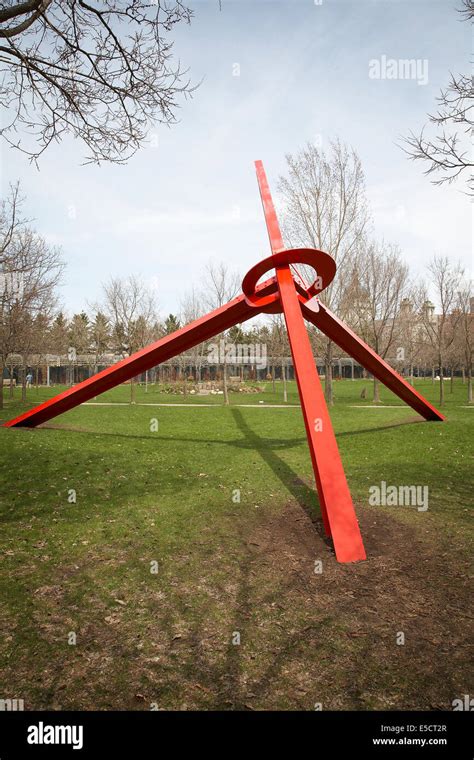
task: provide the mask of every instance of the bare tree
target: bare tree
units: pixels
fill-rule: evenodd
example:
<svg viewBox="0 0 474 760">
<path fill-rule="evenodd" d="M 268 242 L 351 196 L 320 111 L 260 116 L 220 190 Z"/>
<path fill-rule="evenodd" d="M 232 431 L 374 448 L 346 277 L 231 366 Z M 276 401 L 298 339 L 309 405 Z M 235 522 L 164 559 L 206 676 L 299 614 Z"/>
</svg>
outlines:
<svg viewBox="0 0 474 760">
<path fill-rule="evenodd" d="M 308 246 L 323 250 L 331 255 L 337 263 L 338 274 L 333 282 L 324 292 L 324 301 L 329 307 L 338 311 L 346 285 L 346 281 L 352 270 L 368 221 L 368 213 L 365 192 L 365 181 L 361 163 L 356 151 L 338 141 L 331 142 L 328 153 L 309 143 L 295 156 L 287 155 L 288 176 L 280 178 L 279 187 L 285 206 L 283 217 L 283 231 L 288 244 L 293 247 Z M 326 401 L 333 404 L 332 370 L 333 342 L 326 338 L 324 342 L 325 380 Z M 301 268 L 304 278 L 310 280 L 312 273 L 311 268 Z"/>
<path fill-rule="evenodd" d="M 51 314 L 39 312 L 34 319 L 32 328 L 33 334 L 32 344 L 33 348 L 35 376 L 34 375 L 36 390 L 38 393 L 39 387 L 40 368 L 48 349 L 49 333 L 51 321 Z M 33 365 L 33 361 L 30 363 Z"/>
<path fill-rule="evenodd" d="M 168 125 L 174 122 L 180 96 L 189 95 L 193 89 L 179 63 L 174 66 L 169 33 L 178 22 L 190 23 L 193 12 L 181 2 L 134 0 L 103 0 L 100 4 L 79 0 L 29 0 L 2 4 L 0 10 L 0 102 L 5 110 L 4 125 L 0 131 L 9 144 L 20 149 L 36 160 L 50 144 L 68 132 L 85 143 L 87 150 L 86 160 L 124 162 L 139 148 L 146 138 L 150 122 L 157 120 Z M 34 145 L 25 145 L 16 134 L 20 128 L 34 140 Z"/>
<path fill-rule="evenodd" d="M 175 332 L 181 328 L 181 321 L 178 315 L 171 313 L 165 319 L 162 327 L 163 331 L 163 335 L 170 335 Z M 177 377 L 173 371 L 172 365 L 168 367 L 167 377 L 168 381 L 172 381 L 176 384 Z M 163 378 L 163 374 L 161 371 L 162 376 Z"/>
<path fill-rule="evenodd" d="M 269 368 L 271 370 L 272 388 L 274 394 L 276 391 L 276 367 L 279 355 L 279 346 L 277 333 L 270 321 L 270 323 L 264 324 L 261 331 L 265 342 L 268 348 Z"/>
<path fill-rule="evenodd" d="M 367 244 L 359 261 L 358 276 L 358 293 L 355 302 L 358 306 L 357 325 L 360 333 L 380 357 L 385 358 L 394 344 L 398 326 L 397 317 L 399 316 L 401 304 L 407 292 L 408 278 L 408 267 L 402 260 L 397 246 L 383 242 L 372 242 Z M 373 383 L 373 402 L 379 402 L 379 381 L 374 376 Z"/>
<path fill-rule="evenodd" d="M 429 123 L 434 127 L 435 133 L 433 137 L 425 137 L 425 129 L 418 135 L 412 132 L 404 141 L 403 149 L 413 161 L 422 161 L 426 164 L 425 174 L 433 177 L 432 182 L 436 185 L 453 182 L 462 174 L 467 174 L 467 186 L 470 193 L 474 193 L 474 180 L 471 172 L 473 165 L 470 138 L 474 124 L 472 116 L 473 101 L 472 80 L 471 75 L 463 74 L 455 76 L 451 74 L 449 83 L 437 98 L 438 106 L 436 113 L 428 114 Z M 474 17 L 472 0 L 463 0 L 460 12 L 463 19 L 470 20 Z"/>
<path fill-rule="evenodd" d="M 459 314 L 459 338 L 461 345 L 461 354 L 467 377 L 468 390 L 467 399 L 470 405 L 473 401 L 472 378 L 472 366 L 474 347 L 474 319 L 472 281 L 465 281 L 461 283 L 461 287 L 458 292 L 457 307 Z"/>
<path fill-rule="evenodd" d="M 63 267 L 60 250 L 51 246 L 40 236 L 29 227 L 24 226 L 15 230 L 8 245 L 4 247 L 0 272 L 0 377 L 3 385 L 3 371 L 9 353 L 21 354 L 22 360 L 23 400 L 26 392 L 26 363 L 32 351 L 36 338 L 35 321 L 39 315 L 50 315 L 55 305 L 55 291 L 60 279 Z M 3 402 L 3 392 L 1 396 Z"/>
<path fill-rule="evenodd" d="M 7 314 L 11 297 L 11 292 L 14 286 L 15 273 L 8 270 L 12 269 L 10 248 L 15 233 L 23 227 L 24 223 L 20 216 L 20 209 L 22 201 L 19 195 L 19 183 L 15 185 L 10 185 L 9 192 L 6 198 L 0 203 L 0 307 L 1 311 L 0 338 L 0 371 L 1 389 L 0 408 L 3 408 L 3 372 L 7 355 L 10 353 L 9 346 L 12 339 L 11 331 L 7 327 Z M 11 354 L 10 359 L 10 397 L 13 398 L 13 367 Z"/>
<path fill-rule="evenodd" d="M 400 303 L 400 308 L 397 320 L 398 346 L 402 354 L 399 358 L 401 366 L 408 366 L 410 382 L 414 386 L 414 368 L 415 362 L 421 361 L 424 357 L 424 333 L 420 324 L 418 316 L 414 308 L 415 292 L 410 290 Z"/>
<path fill-rule="evenodd" d="M 202 306 L 202 300 L 196 290 L 193 288 L 185 294 L 180 305 L 180 314 L 183 325 L 186 325 L 196 320 L 204 314 Z M 205 343 L 200 343 L 193 347 L 190 351 L 192 358 L 196 382 L 200 379 L 205 347 Z M 186 393 L 186 380 L 185 378 L 184 390 Z"/>
<path fill-rule="evenodd" d="M 473 0 L 462 0 L 461 5 L 462 6 L 458 9 L 458 13 L 462 16 L 463 20 L 472 20 L 474 17 L 474 5 Z"/>
<path fill-rule="evenodd" d="M 440 387 L 439 400 L 441 406 L 444 402 L 444 382 L 443 369 L 445 365 L 446 356 L 455 338 L 459 320 L 459 313 L 456 308 L 458 304 L 458 294 L 462 283 L 463 271 L 459 265 L 451 265 L 447 257 L 435 256 L 428 267 L 430 283 L 435 294 L 439 309 L 439 314 L 435 314 L 435 308 L 428 299 L 429 292 L 425 284 L 420 287 L 418 296 L 421 309 L 421 318 L 427 339 L 434 351 L 439 368 Z"/>
<path fill-rule="evenodd" d="M 285 360 L 290 354 L 290 350 L 284 317 L 280 312 L 271 316 L 271 343 L 272 357 L 280 362 L 283 389 L 283 399 L 286 404 L 288 399 L 287 390 L 287 369 Z"/>
<path fill-rule="evenodd" d="M 117 351 L 123 356 L 128 356 L 147 345 L 152 338 L 152 332 L 156 317 L 156 300 L 154 292 L 149 288 L 138 278 L 132 275 L 125 279 L 113 278 L 103 287 L 105 302 L 101 311 L 110 319 L 112 340 Z M 131 403 L 135 403 L 135 387 L 134 378 L 130 380 L 131 394 Z"/>
<path fill-rule="evenodd" d="M 204 285 L 203 300 L 208 309 L 215 309 L 220 307 L 232 299 L 238 294 L 241 284 L 241 277 L 235 272 L 230 271 L 225 263 L 221 262 L 217 264 L 210 262 L 206 268 L 206 279 Z M 229 404 L 227 376 L 227 369 L 226 352 L 224 351 L 220 368 L 222 374 L 223 384 L 224 400 L 225 406 Z M 224 332 L 215 338 L 218 340 L 226 338 L 226 333 Z"/>
<path fill-rule="evenodd" d="M 18 182 L 15 185 L 11 184 L 7 196 L 0 204 L 0 267 L 8 260 L 8 252 L 14 237 L 26 224 L 26 220 L 21 217 L 21 206 L 24 200 L 20 195 L 20 186 Z"/>
</svg>

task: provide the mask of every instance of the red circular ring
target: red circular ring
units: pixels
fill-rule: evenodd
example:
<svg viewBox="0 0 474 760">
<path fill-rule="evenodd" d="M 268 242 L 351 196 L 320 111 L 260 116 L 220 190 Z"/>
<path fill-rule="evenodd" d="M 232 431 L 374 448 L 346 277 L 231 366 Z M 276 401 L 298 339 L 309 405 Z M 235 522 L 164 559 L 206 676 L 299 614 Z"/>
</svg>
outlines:
<svg viewBox="0 0 474 760">
<path fill-rule="evenodd" d="M 336 271 L 336 263 L 330 255 L 320 250 L 307 248 L 295 248 L 282 251 L 260 261 L 248 271 L 242 282 L 242 289 L 248 304 L 261 309 L 278 301 L 280 297 L 278 291 L 265 296 L 257 296 L 256 291 L 256 286 L 261 277 L 270 270 L 282 265 L 298 264 L 306 264 L 314 268 L 316 275 L 314 282 L 306 291 L 308 300 L 328 286 L 334 278 Z M 319 287 L 319 277 L 321 281 L 321 287 Z"/>
</svg>

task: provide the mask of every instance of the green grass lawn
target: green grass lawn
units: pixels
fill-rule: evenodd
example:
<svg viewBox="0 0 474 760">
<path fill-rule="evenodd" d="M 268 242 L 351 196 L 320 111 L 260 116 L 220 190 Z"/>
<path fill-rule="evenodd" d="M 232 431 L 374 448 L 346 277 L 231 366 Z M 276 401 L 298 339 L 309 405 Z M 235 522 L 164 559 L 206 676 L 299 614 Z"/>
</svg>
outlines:
<svg viewBox="0 0 474 760">
<path fill-rule="evenodd" d="M 452 699 L 472 692 L 468 666 L 469 598 L 469 556 L 472 545 L 472 447 L 474 408 L 466 408 L 466 386 L 456 381 L 453 394 L 446 385 L 445 423 L 426 423 L 383 387 L 379 407 L 359 397 L 364 385 L 371 396 L 370 381 L 335 382 L 336 403 L 330 411 L 368 554 L 367 562 L 340 566 L 322 532 L 318 505 L 295 383 L 289 383 L 288 408 L 264 408 L 272 404 L 284 405 L 281 384 L 261 383 L 262 393 L 232 393 L 230 407 L 223 406 L 221 396 L 175 396 L 159 392 L 158 386 L 137 387 L 136 405 L 127 405 L 131 389 L 124 385 L 97 398 L 104 406 L 82 405 L 37 430 L 0 428 L 1 462 L 1 583 L 0 698 L 24 698 L 26 709 L 312 709 L 321 702 L 323 709 L 451 709 Z M 429 508 L 368 506 L 369 488 L 383 481 L 397 485 L 421 485 L 429 487 Z M 27 406 L 5 397 L 4 421 L 63 389 L 30 389 Z M 415 387 L 436 405 L 438 389 L 431 381 L 418 381 Z M 190 404 L 186 407 L 148 406 L 164 403 Z M 313 572 L 320 559 L 323 573 Z M 396 644 L 401 631 L 406 643 Z"/>
</svg>

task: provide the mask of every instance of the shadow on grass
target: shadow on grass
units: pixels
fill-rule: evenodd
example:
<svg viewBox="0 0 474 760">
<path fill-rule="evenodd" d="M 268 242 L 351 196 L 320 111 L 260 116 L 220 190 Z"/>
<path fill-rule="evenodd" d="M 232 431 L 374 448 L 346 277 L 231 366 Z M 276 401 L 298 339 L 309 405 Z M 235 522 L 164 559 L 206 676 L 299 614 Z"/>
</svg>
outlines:
<svg viewBox="0 0 474 760">
<path fill-rule="evenodd" d="M 191 658 L 186 660 L 187 676 L 194 683 L 199 683 L 207 693 L 209 702 L 205 709 L 224 710 L 253 710 L 250 701 L 266 699 L 270 686 L 282 678 L 289 661 L 300 656 L 304 662 L 309 631 L 320 638 L 332 617 L 324 613 L 310 623 L 294 621 L 293 631 L 287 632 L 277 622 L 277 630 L 273 629 L 271 638 L 265 645 L 265 651 L 259 651 L 259 646 L 255 639 L 255 630 L 261 622 L 261 610 L 286 598 L 297 591 L 301 581 L 297 574 L 290 573 L 283 581 L 279 579 L 265 587 L 264 593 L 256 592 L 255 577 L 262 573 L 261 558 L 247 547 L 233 572 L 238 580 L 238 589 L 228 614 L 227 627 L 228 642 L 225 646 L 219 662 L 212 662 L 209 651 L 202 645 L 206 638 L 204 620 L 195 620 L 189 632 Z M 252 669 L 248 651 L 255 647 L 252 659 L 258 659 L 258 673 L 250 674 Z M 179 615 L 185 620 L 188 610 L 177 595 L 175 602 L 179 607 Z M 246 546 L 248 537 L 243 529 L 239 530 L 242 548 Z M 172 677 L 178 689 L 183 689 L 179 679 L 174 673 Z M 173 630 L 172 622 L 169 618 L 165 630 Z M 239 634 L 239 644 L 233 643 L 234 634 Z"/>
<path fill-rule="evenodd" d="M 314 485 L 310 485 L 304 480 L 281 458 L 275 453 L 279 450 L 283 451 L 301 445 L 307 439 L 303 436 L 298 438 L 285 439 L 261 437 L 247 422 L 240 409 L 229 407 L 237 428 L 242 432 L 243 438 L 229 440 L 215 439 L 200 439 L 188 437 L 172 438 L 172 442 L 189 443 L 207 443 L 218 444 L 257 452 L 310 518 L 319 534 L 330 547 L 332 543 L 327 539 L 319 509 L 319 499 Z M 129 439 L 149 440 L 150 436 L 125 435 Z M 101 432 L 100 435 L 116 435 L 120 436 L 123 434 L 107 433 Z M 79 429 L 75 432 L 84 433 L 88 431 Z M 48 426 L 44 429 L 52 429 L 52 426 Z M 66 429 L 57 427 L 53 429 Z"/>
<path fill-rule="evenodd" d="M 104 436 L 121 437 L 133 440 L 156 440 L 156 434 L 138 435 L 113 431 L 107 431 L 67 425 L 45 423 L 35 428 L 18 428 L 18 430 L 27 431 L 32 433 L 42 430 L 50 430 L 72 432 L 96 436 Z M 387 422 L 386 424 L 364 428 L 335 432 L 336 438 L 379 432 L 394 428 L 426 422 L 423 418 L 417 416 L 398 421 Z M 255 442 L 250 436 L 243 440 L 227 440 L 206 438 L 178 437 L 173 436 L 169 439 L 165 437 L 164 439 L 180 442 L 199 443 L 212 443 L 235 446 L 243 448 L 254 448 Z M 305 436 L 293 439 L 279 439 L 261 438 L 257 436 L 258 443 L 275 447 L 284 448 L 296 445 L 305 441 Z M 248 431 L 252 430 L 245 421 L 240 409 L 228 407 L 232 414 L 239 428 L 241 428 L 234 414 L 238 413 L 243 425 Z"/>
<path fill-rule="evenodd" d="M 469 635 L 462 615 L 469 587 L 467 558 L 461 568 L 457 559 L 448 560 L 410 528 L 389 517 L 366 515 L 370 561 L 346 566 L 325 560 L 323 577 L 311 575 L 311 562 L 320 550 L 317 540 L 306 539 L 307 521 L 292 529 L 293 511 L 280 518 L 274 515 L 267 524 L 272 534 L 271 541 L 256 552 L 249 547 L 249 537 L 263 542 L 259 534 L 249 534 L 245 525 L 238 525 L 243 554 L 227 567 L 227 578 L 233 578 L 236 594 L 227 594 L 225 619 L 214 626 L 206 614 L 196 615 L 166 669 L 160 663 L 142 689 L 177 704 L 197 700 L 200 709 L 287 709 L 286 700 L 294 708 L 311 709 L 315 700 L 332 709 L 447 709 L 464 684 Z M 173 596 L 173 608 L 160 618 L 160 630 L 165 631 L 172 643 L 177 620 L 189 621 L 188 581 L 182 581 L 181 592 Z M 394 635 L 402 625 L 407 634 L 407 647 L 399 648 Z M 213 605 L 222 602 L 225 586 L 215 581 Z M 438 583 L 440 569 L 448 570 L 445 582 Z M 231 644 L 236 632 L 240 633 L 240 645 Z M 190 698 L 190 686 L 200 690 Z M 405 546 L 414 546 L 412 551 L 404 552 Z"/>
<path fill-rule="evenodd" d="M 237 426 L 244 436 L 246 442 L 253 449 L 258 452 L 267 465 L 280 480 L 308 515 L 315 526 L 318 533 L 328 546 L 332 546 L 331 542 L 326 535 L 320 513 L 319 501 L 315 487 L 309 487 L 286 462 L 275 453 L 274 447 L 268 446 L 268 441 L 260 437 L 247 422 L 239 409 L 232 408 L 231 412 Z M 303 438 L 298 440 L 301 444 Z"/>
</svg>

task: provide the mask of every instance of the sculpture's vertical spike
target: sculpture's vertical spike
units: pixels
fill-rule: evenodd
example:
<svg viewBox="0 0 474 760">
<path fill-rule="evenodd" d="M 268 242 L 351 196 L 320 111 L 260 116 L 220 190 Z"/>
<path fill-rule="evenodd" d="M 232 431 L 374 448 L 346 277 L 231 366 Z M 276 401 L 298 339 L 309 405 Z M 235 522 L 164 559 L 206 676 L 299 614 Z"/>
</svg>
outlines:
<svg viewBox="0 0 474 760">
<path fill-rule="evenodd" d="M 334 433 L 301 311 L 300 304 L 289 265 L 276 266 L 276 274 L 282 307 L 284 313 L 309 446 L 325 527 L 332 537 L 337 559 L 341 562 L 364 560 L 366 556 L 357 519 L 344 472 Z M 283 242 L 281 233 L 262 162 L 256 163 L 257 176 L 272 253 L 277 253 L 283 249 Z"/>
</svg>

